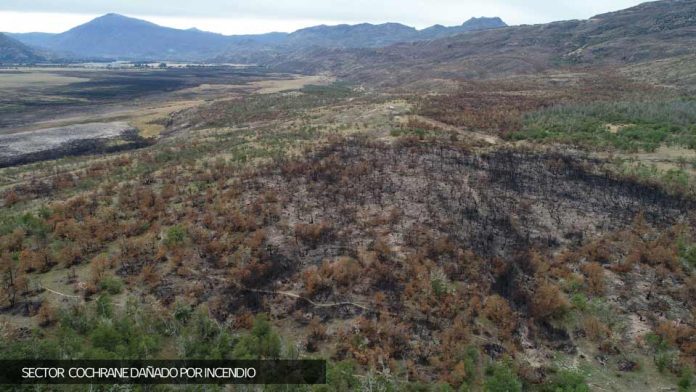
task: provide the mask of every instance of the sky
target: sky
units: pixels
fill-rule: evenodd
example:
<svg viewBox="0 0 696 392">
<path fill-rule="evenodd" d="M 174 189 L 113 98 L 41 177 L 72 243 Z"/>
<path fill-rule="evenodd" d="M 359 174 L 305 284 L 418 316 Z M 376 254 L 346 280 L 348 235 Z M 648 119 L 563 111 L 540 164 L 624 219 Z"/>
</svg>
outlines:
<svg viewBox="0 0 696 392">
<path fill-rule="evenodd" d="M 255 34 L 276 31 L 289 32 L 305 27 L 322 24 L 333 25 L 343 23 L 353 24 L 365 22 L 374 23 L 397 22 L 418 28 L 424 28 L 435 24 L 458 25 L 471 17 L 498 16 L 510 25 L 544 23 L 560 20 L 588 18 L 596 14 L 623 9 L 641 3 L 639 0 L 390 0 L 149 0 L 0 0 L 0 31 L 13 32 L 62 32 L 103 14 L 112 12 L 147 20 L 165 26 L 179 28 L 195 28 L 225 34 Z"/>
</svg>

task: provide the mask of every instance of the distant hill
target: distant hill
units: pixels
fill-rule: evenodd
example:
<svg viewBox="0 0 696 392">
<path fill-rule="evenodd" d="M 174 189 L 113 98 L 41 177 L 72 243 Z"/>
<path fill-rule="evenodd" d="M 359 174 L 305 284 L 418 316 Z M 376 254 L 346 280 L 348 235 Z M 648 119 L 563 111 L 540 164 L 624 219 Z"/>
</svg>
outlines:
<svg viewBox="0 0 696 392">
<path fill-rule="evenodd" d="M 56 34 L 51 33 L 33 32 L 31 33 L 4 33 L 4 34 L 17 40 L 21 42 L 26 45 L 31 46 L 38 47 L 42 46 Z"/>
<path fill-rule="evenodd" d="M 299 30 L 288 35 L 286 39 L 282 44 L 289 47 L 324 47 L 341 48 L 380 47 L 395 43 L 417 39 L 419 33 L 415 28 L 396 23 L 386 23 L 377 25 L 366 23 L 351 25 L 344 24 L 332 26 L 320 25 Z"/>
<path fill-rule="evenodd" d="M 272 65 L 281 70 L 300 72 L 330 71 L 343 78 L 384 83 L 400 83 L 421 78 L 425 75 L 448 78 L 483 78 L 496 75 L 536 72 L 556 66 L 629 64 L 644 61 L 696 54 L 696 1 L 666 0 L 642 4 L 625 10 L 599 15 L 587 20 L 577 20 L 476 31 L 424 42 L 391 45 L 383 48 L 364 48 L 299 51 L 278 60 Z M 439 29 L 432 28 L 435 35 Z"/>
<path fill-rule="evenodd" d="M 43 60 L 43 58 L 28 46 L 4 34 L 0 33 L 0 63 L 31 63 Z"/>
<path fill-rule="evenodd" d="M 490 18 L 486 17 L 481 17 L 479 18 L 472 18 L 465 22 L 460 26 L 447 27 L 440 25 L 435 25 L 420 31 L 419 34 L 419 38 L 424 39 L 430 39 L 446 37 L 465 32 L 492 29 L 505 27 L 508 25 L 498 17 L 494 17 Z"/>
<path fill-rule="evenodd" d="M 459 26 L 446 27 L 439 25 L 420 30 L 397 23 L 386 23 L 377 25 L 366 23 L 354 25 L 318 26 L 302 29 L 288 35 L 285 44 L 292 47 L 309 47 L 313 46 L 333 48 L 352 48 L 381 47 L 400 42 L 410 42 L 454 35 L 463 32 L 498 28 L 508 26 L 499 18 L 487 18 L 473 18 Z"/>
<path fill-rule="evenodd" d="M 163 59 L 198 60 L 213 56 L 226 46 L 229 38 L 223 35 L 195 30 L 182 30 L 164 27 L 145 21 L 116 14 L 108 14 L 60 34 L 28 34 L 14 35 L 19 39 L 41 48 L 57 52 L 70 53 L 78 57 L 97 57 L 130 60 Z"/>
<path fill-rule="evenodd" d="M 313 49 L 329 50 L 340 49 L 380 48 L 398 43 L 415 42 L 456 35 L 464 32 L 500 28 L 508 26 L 499 18 L 473 18 L 461 25 L 448 27 L 438 25 L 421 30 L 398 23 L 373 24 L 367 23 L 352 25 L 345 24 L 332 26 L 320 25 L 298 30 L 279 39 L 272 43 L 261 45 L 251 45 L 238 42 L 229 46 L 216 60 L 221 61 L 249 62 L 254 63 L 271 63 L 302 51 Z"/>
<path fill-rule="evenodd" d="M 382 47 L 396 43 L 431 39 L 476 30 L 505 27 L 505 23 L 499 18 L 473 18 L 461 25 L 452 27 L 436 26 L 422 30 L 396 23 L 325 26 L 315 26 L 288 33 L 272 33 L 256 35 L 242 35 L 228 36 L 202 31 L 194 28 L 185 30 L 163 27 L 146 21 L 115 14 L 108 14 L 60 34 L 34 33 L 12 34 L 12 36 L 28 45 L 58 53 L 84 58 L 105 58 L 127 60 L 185 60 L 194 61 L 215 58 L 220 61 L 247 62 L 265 62 L 294 51 L 312 48 L 367 48 Z"/>
</svg>

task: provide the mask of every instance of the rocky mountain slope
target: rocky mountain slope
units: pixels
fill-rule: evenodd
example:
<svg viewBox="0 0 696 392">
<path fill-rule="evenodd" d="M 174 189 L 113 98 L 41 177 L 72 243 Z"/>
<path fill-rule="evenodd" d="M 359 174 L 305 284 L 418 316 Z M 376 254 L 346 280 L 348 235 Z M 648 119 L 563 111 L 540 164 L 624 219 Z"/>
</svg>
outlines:
<svg viewBox="0 0 696 392">
<path fill-rule="evenodd" d="M 650 60 L 689 55 L 696 53 L 696 1 L 667 0 L 647 3 L 624 10 L 595 16 L 587 20 L 576 20 L 471 32 L 436 40 L 405 44 L 398 44 L 383 48 L 320 50 L 298 52 L 292 57 L 278 60 L 274 65 L 280 69 L 307 72 L 331 71 L 342 77 L 358 80 L 379 80 L 385 84 L 420 79 L 425 75 L 443 78 L 485 78 L 490 76 L 536 72 L 558 66 L 627 64 Z"/>
</svg>

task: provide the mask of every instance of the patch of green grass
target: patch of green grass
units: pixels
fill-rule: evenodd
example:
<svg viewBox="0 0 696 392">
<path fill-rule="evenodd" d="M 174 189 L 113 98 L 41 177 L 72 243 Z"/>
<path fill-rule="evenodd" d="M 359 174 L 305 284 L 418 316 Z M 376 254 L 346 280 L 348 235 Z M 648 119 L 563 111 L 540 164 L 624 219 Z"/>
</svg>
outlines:
<svg viewBox="0 0 696 392">
<path fill-rule="evenodd" d="M 612 148 L 625 151 L 654 151 L 663 143 L 696 149 L 696 102 L 689 100 L 672 100 L 674 101 L 636 102 L 600 102 L 588 104 L 573 104 L 557 106 L 530 113 L 525 116 L 523 129 L 511 135 L 512 139 L 521 140 L 525 139 L 556 142 L 596 148 Z M 609 125 L 614 126 L 613 130 L 609 130 Z"/>
<path fill-rule="evenodd" d="M 109 294 L 114 295 L 121 293 L 123 288 L 123 281 L 117 277 L 113 276 L 108 276 L 103 278 L 99 284 L 99 289 L 108 292 Z"/>
<path fill-rule="evenodd" d="M 222 126 L 241 125 L 257 121 L 273 120 L 295 116 L 301 116 L 309 109 L 335 104 L 357 94 L 346 85 L 341 83 L 335 83 L 327 86 L 321 86 L 309 85 L 300 90 L 303 93 L 292 97 L 282 93 L 251 95 L 239 100 L 217 102 L 204 110 L 205 116 L 204 126 Z"/>
<path fill-rule="evenodd" d="M 587 385 L 585 375 L 579 372 L 567 370 L 562 370 L 553 376 L 551 380 L 542 390 L 546 392 L 589 392 L 590 390 L 588 384 Z"/>
<path fill-rule="evenodd" d="M 694 190 L 693 178 L 683 169 L 672 168 L 665 170 L 660 169 L 654 164 L 648 164 L 640 162 L 634 163 L 631 161 L 621 160 L 616 163 L 616 168 L 621 175 L 636 178 L 643 181 L 652 182 L 659 184 L 664 187 L 667 191 L 680 193 L 681 192 L 687 193 Z"/>
<path fill-rule="evenodd" d="M 353 90 L 349 84 L 344 82 L 335 82 L 329 85 L 307 85 L 303 87 L 300 91 L 306 94 L 317 96 L 321 96 L 329 98 L 345 98 L 353 95 Z"/>
</svg>

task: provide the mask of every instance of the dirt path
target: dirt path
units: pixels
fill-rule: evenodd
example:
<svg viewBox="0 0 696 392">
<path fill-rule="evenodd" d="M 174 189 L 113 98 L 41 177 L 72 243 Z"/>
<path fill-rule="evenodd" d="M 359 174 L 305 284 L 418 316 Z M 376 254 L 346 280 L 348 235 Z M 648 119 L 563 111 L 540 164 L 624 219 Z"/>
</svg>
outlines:
<svg viewBox="0 0 696 392">
<path fill-rule="evenodd" d="M 435 120 L 431 118 L 418 115 L 409 115 L 405 120 L 411 119 L 420 121 L 441 129 L 448 131 L 456 132 L 463 135 L 479 140 L 481 140 L 493 145 L 499 144 L 503 142 L 500 138 L 496 136 L 473 131 L 466 130 L 458 127 Z"/>
<path fill-rule="evenodd" d="M 56 295 L 58 295 L 64 297 L 70 298 L 83 300 L 83 296 L 65 294 L 51 289 L 42 285 L 41 288 Z"/>
<path fill-rule="evenodd" d="M 291 292 L 282 291 L 266 290 L 255 289 L 247 288 L 243 288 L 243 290 L 257 293 L 275 295 L 280 295 L 303 300 L 318 308 L 322 308 L 344 306 L 351 306 L 359 308 L 368 311 L 378 313 L 388 313 L 373 309 L 361 304 L 353 302 L 347 301 L 331 303 L 319 303 L 314 301 L 310 299 Z"/>
</svg>

